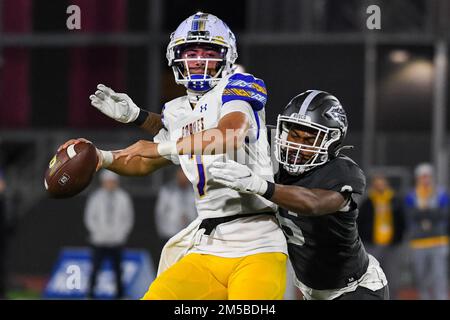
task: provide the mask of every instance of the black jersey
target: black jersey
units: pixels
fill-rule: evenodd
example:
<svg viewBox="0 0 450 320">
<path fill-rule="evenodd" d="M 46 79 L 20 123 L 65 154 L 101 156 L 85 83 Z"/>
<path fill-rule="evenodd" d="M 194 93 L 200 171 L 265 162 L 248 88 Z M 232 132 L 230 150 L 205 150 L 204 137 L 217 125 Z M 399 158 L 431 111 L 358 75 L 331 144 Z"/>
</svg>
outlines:
<svg viewBox="0 0 450 320">
<path fill-rule="evenodd" d="M 291 261 L 297 277 L 302 283 L 313 289 L 334 289 L 341 288 L 358 279 L 365 273 L 368 265 L 368 257 L 358 233 L 356 221 L 358 213 L 357 205 L 354 199 L 355 194 L 363 194 L 365 187 L 365 177 L 362 171 L 354 161 L 344 156 L 338 156 L 325 164 L 298 176 L 289 175 L 280 165 L 280 171 L 276 177 L 276 182 L 285 185 L 295 185 L 311 189 L 315 188 L 335 191 L 350 195 L 348 205 L 339 212 L 320 216 L 302 216 L 280 207 L 277 217 L 288 240 L 288 249 Z"/>
</svg>

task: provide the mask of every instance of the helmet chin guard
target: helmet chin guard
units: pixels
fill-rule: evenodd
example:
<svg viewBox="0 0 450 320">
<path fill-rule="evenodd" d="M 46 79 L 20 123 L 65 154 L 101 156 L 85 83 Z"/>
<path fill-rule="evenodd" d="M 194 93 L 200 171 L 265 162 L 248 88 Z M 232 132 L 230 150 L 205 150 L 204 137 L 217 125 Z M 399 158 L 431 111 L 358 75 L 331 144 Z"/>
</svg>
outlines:
<svg viewBox="0 0 450 320">
<path fill-rule="evenodd" d="M 188 85 L 187 88 L 192 91 L 196 91 L 198 92 L 205 91 L 209 91 L 212 87 L 210 83 L 211 81 L 211 76 L 207 75 L 208 76 L 198 75 L 193 75 L 190 77 L 190 81 L 188 81 Z"/>
</svg>

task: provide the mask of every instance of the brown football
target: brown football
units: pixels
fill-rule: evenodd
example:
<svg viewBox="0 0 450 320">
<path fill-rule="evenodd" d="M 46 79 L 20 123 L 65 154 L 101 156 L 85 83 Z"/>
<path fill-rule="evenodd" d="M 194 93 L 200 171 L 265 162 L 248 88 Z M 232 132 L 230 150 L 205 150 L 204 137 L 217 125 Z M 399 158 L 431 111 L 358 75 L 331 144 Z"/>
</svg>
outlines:
<svg viewBox="0 0 450 320">
<path fill-rule="evenodd" d="M 57 198 L 66 198 L 74 196 L 84 190 L 90 183 L 95 173 L 97 162 L 97 158 L 96 149 L 94 145 L 90 143 L 80 142 L 80 143 L 71 145 L 57 153 L 51 160 L 45 173 L 44 184 L 48 194 L 52 197 Z"/>
</svg>

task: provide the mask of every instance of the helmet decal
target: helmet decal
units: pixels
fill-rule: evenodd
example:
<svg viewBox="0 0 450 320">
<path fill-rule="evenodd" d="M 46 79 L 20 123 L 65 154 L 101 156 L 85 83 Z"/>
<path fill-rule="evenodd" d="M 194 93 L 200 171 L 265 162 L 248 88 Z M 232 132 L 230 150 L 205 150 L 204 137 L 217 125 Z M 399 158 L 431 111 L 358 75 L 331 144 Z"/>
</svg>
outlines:
<svg viewBox="0 0 450 320">
<path fill-rule="evenodd" d="M 305 115 L 308 108 L 315 97 L 321 93 L 322 93 L 322 91 L 316 90 L 310 90 L 306 91 L 309 92 L 308 96 L 306 97 L 301 106 L 298 114 L 304 116 Z"/>
<path fill-rule="evenodd" d="M 339 124 L 340 128 L 344 133 L 345 135 L 348 125 L 348 123 L 346 114 L 342 106 L 340 105 L 333 105 L 327 112 L 326 110 L 326 115 L 327 115 Z"/>
<path fill-rule="evenodd" d="M 192 21 L 191 30 L 194 31 L 205 31 L 206 22 L 208 14 L 199 12 L 195 15 Z"/>
</svg>

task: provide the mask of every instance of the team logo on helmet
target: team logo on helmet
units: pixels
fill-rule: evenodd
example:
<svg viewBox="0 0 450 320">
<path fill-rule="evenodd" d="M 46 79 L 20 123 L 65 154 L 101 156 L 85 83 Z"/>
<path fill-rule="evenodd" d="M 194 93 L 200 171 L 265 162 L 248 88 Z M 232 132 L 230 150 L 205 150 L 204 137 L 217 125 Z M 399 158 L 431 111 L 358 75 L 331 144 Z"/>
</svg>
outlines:
<svg viewBox="0 0 450 320">
<path fill-rule="evenodd" d="M 338 123 L 340 128 L 345 135 L 347 129 L 348 123 L 346 114 L 344 110 L 341 105 L 335 105 L 330 108 L 325 114 L 334 120 Z"/>
<path fill-rule="evenodd" d="M 295 119 L 299 119 L 307 121 L 311 121 L 311 117 L 307 115 L 302 114 L 295 112 L 296 113 L 292 113 L 290 117 Z"/>
</svg>

